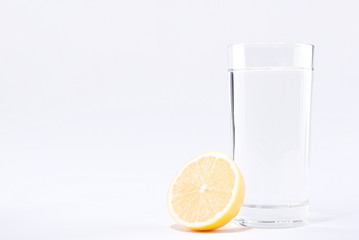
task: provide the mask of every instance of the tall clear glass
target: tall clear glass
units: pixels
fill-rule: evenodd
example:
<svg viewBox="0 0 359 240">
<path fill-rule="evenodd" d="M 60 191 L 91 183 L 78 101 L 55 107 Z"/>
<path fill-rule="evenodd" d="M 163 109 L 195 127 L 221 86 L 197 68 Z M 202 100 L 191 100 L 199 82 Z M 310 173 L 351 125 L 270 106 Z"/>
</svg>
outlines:
<svg viewBox="0 0 359 240">
<path fill-rule="evenodd" d="M 246 187 L 246 194 L 243 207 L 234 222 L 251 227 L 275 228 L 299 226 L 306 223 L 308 208 L 308 169 L 309 135 L 313 62 L 313 45 L 303 44 L 234 44 L 229 47 L 230 61 L 229 71 L 231 91 L 231 104 L 233 151 L 233 156 L 244 176 Z"/>
</svg>

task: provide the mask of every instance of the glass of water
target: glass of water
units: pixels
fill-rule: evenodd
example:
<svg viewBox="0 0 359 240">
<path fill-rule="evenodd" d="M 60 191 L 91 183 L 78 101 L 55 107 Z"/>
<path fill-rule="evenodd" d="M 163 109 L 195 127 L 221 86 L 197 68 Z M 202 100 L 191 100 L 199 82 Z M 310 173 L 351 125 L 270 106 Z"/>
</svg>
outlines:
<svg viewBox="0 0 359 240">
<path fill-rule="evenodd" d="M 300 226 L 306 223 L 308 208 L 308 170 L 309 134 L 313 61 L 313 45 L 303 44 L 234 44 L 229 47 L 229 71 L 231 91 L 231 106 L 233 149 L 233 156 L 244 176 L 246 187 L 246 194 L 243 207 L 234 221 L 240 224 L 251 227 L 276 228 Z"/>
</svg>

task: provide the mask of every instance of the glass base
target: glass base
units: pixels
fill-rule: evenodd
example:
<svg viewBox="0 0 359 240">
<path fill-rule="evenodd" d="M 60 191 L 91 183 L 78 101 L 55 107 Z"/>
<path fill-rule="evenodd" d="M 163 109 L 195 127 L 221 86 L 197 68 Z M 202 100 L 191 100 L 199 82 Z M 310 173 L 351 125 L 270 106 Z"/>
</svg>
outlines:
<svg viewBox="0 0 359 240">
<path fill-rule="evenodd" d="M 305 220 L 301 220 L 281 221 L 254 221 L 242 219 L 234 219 L 232 222 L 239 225 L 252 228 L 274 228 L 272 229 L 279 228 L 286 228 L 299 227 L 304 225 L 308 222 Z"/>
<path fill-rule="evenodd" d="M 308 202 L 304 202 L 299 204 L 293 205 L 243 205 L 237 217 L 232 222 L 247 227 L 260 228 L 287 228 L 303 226 L 307 223 Z"/>
</svg>

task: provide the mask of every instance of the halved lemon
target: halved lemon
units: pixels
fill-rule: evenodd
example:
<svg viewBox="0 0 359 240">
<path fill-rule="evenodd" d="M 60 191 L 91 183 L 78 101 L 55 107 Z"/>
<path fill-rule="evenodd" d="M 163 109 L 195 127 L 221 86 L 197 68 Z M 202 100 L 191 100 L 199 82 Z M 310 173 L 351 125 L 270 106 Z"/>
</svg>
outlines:
<svg viewBox="0 0 359 240">
<path fill-rule="evenodd" d="M 245 190 L 244 181 L 241 173 L 234 161 L 225 154 L 217 152 L 208 152 L 195 157 L 184 166 L 175 177 L 170 186 L 168 196 L 168 207 L 171 215 L 177 223 L 185 227 L 196 230 L 212 230 L 221 227 L 233 219 L 238 213 L 243 203 Z"/>
</svg>

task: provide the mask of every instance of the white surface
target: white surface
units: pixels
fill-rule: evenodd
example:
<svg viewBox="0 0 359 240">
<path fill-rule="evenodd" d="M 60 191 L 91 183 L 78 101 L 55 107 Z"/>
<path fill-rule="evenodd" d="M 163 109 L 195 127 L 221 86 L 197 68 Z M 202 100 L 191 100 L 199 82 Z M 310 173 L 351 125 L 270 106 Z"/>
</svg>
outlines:
<svg viewBox="0 0 359 240">
<path fill-rule="evenodd" d="M 355 25 L 359 20 L 356 1 L 237 1 L 98 1 L 0 1 L 0 240 L 25 239 L 192 239 L 257 239 L 263 237 L 267 239 L 289 238 L 294 239 L 356 239 L 358 234 L 359 202 L 358 184 L 359 89 L 359 35 Z M 311 145 L 311 223 L 303 228 L 281 230 L 239 229 L 231 226 L 213 233 L 197 233 L 182 231 L 168 215 L 165 203 L 169 181 L 187 160 L 203 151 L 221 151 L 229 153 L 229 83 L 227 77 L 227 44 L 234 42 L 297 42 L 312 43 L 316 46 Z"/>
</svg>

